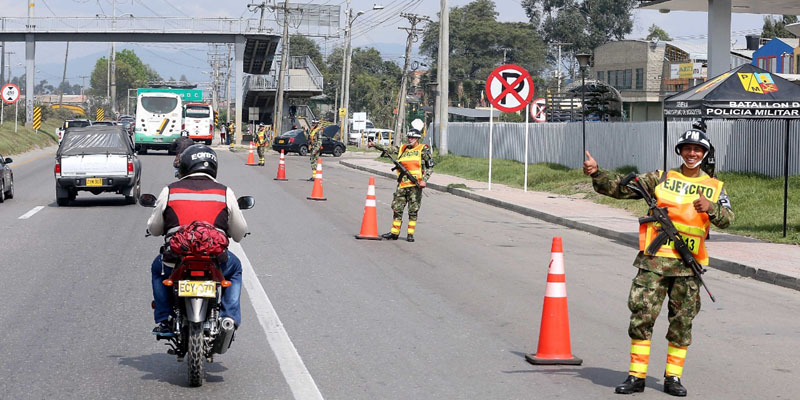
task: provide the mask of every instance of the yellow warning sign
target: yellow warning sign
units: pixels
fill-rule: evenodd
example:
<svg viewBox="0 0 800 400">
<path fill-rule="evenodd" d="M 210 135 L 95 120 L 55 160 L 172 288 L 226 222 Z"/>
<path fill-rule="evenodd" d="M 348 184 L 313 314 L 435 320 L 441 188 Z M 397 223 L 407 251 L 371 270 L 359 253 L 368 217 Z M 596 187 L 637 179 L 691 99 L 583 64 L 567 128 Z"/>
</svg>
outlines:
<svg viewBox="0 0 800 400">
<path fill-rule="evenodd" d="M 41 128 L 42 118 L 42 111 L 41 106 L 36 106 L 35 108 L 34 106 L 33 119 L 33 129 L 38 130 Z"/>
<path fill-rule="evenodd" d="M 344 117 L 346 114 L 346 108 L 342 108 L 344 107 L 340 108 L 339 109 L 339 115 L 340 117 Z"/>
<path fill-rule="evenodd" d="M 98 108 L 96 112 L 96 120 L 101 121 L 105 119 L 104 116 L 104 109 L 102 108 Z"/>
</svg>

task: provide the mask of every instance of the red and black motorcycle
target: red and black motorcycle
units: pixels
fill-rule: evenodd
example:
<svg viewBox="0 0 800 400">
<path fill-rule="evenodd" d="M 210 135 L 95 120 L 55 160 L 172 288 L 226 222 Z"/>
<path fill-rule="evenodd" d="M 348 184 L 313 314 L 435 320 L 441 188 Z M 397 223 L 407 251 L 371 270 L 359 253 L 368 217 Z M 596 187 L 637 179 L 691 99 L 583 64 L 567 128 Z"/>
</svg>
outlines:
<svg viewBox="0 0 800 400">
<path fill-rule="evenodd" d="M 156 336 L 157 340 L 166 340 L 169 347 L 168 353 L 177 356 L 179 362 L 187 360 L 189 382 L 191 386 L 202 386 L 205 376 L 205 362 L 213 363 L 213 354 L 225 354 L 233 341 L 235 328 L 233 318 L 220 318 L 220 308 L 223 291 L 232 284 L 225 279 L 219 266 L 228 244 L 228 238 L 210 224 L 198 221 L 182 227 L 169 238 L 166 245 L 178 259 L 170 276 L 161 283 L 172 288 L 174 317 L 170 321 L 172 328 L 172 336 Z M 255 200 L 249 196 L 243 196 L 238 199 L 239 208 L 243 210 L 252 208 Z M 140 204 L 146 207 L 155 207 L 156 197 L 150 194 L 143 194 L 140 198 Z"/>
</svg>

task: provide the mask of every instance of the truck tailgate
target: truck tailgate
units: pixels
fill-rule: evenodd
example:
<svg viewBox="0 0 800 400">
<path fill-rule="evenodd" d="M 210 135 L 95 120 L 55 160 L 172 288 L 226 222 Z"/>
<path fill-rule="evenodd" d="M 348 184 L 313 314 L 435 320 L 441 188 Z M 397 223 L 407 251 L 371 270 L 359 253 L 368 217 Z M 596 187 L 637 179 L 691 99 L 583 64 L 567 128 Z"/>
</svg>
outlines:
<svg viewBox="0 0 800 400">
<path fill-rule="evenodd" d="M 62 156 L 61 160 L 61 176 L 123 176 L 127 175 L 127 167 L 128 159 L 126 155 L 104 154 L 93 154 L 89 155 Z"/>
</svg>

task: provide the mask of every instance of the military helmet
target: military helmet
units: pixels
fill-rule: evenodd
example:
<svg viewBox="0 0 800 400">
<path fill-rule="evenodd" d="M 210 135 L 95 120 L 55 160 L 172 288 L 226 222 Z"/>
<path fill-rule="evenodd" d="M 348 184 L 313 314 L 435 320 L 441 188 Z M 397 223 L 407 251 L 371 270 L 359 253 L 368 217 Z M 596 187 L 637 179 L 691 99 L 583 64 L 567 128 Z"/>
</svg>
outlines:
<svg viewBox="0 0 800 400">
<path fill-rule="evenodd" d="M 696 129 L 689 129 L 682 134 L 679 138 L 675 147 L 676 154 L 680 155 L 680 147 L 686 144 L 695 144 L 700 146 L 704 148 L 706 153 L 710 150 L 711 144 L 704 132 L 700 130 Z"/>
<path fill-rule="evenodd" d="M 218 165 L 216 152 L 208 146 L 201 144 L 195 144 L 185 149 L 180 155 L 179 164 L 179 171 L 181 178 L 191 174 L 201 172 L 205 173 L 215 178 L 217 173 Z"/>
<path fill-rule="evenodd" d="M 415 129 L 410 129 L 407 134 L 407 137 L 410 138 L 421 138 L 421 133 L 419 130 Z"/>
<path fill-rule="evenodd" d="M 707 126 L 705 122 L 701 119 L 700 119 L 692 123 L 692 129 L 699 130 L 703 132 L 707 132 Z"/>
</svg>

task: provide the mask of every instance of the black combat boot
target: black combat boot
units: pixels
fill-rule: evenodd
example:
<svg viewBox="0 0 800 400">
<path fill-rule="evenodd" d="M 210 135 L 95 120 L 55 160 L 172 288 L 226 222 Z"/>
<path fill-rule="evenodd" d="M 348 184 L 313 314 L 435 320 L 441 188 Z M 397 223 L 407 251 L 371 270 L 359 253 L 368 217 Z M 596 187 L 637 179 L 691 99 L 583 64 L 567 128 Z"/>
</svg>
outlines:
<svg viewBox="0 0 800 400">
<path fill-rule="evenodd" d="M 397 240 L 399 236 L 400 235 L 396 234 L 390 232 L 382 235 L 381 236 L 382 238 L 392 240 Z"/>
<path fill-rule="evenodd" d="M 407 237 L 407 241 L 409 242 L 413 242 L 415 241 L 414 236 L 413 234 L 408 234 Z"/>
<path fill-rule="evenodd" d="M 664 392 L 671 395 L 676 396 L 682 397 L 687 396 L 687 391 L 681 383 L 680 378 L 675 376 L 666 376 L 664 382 Z"/>
<path fill-rule="evenodd" d="M 627 379 L 623 383 L 619 385 L 615 388 L 615 392 L 619 394 L 630 394 L 636 392 L 643 392 L 645 387 L 645 379 L 636 377 L 632 375 L 628 375 Z"/>
</svg>

